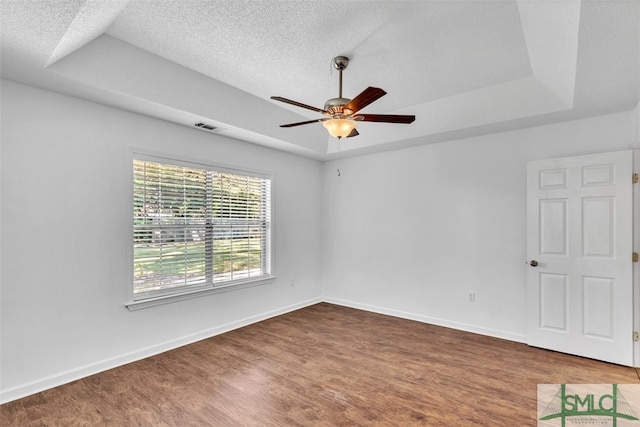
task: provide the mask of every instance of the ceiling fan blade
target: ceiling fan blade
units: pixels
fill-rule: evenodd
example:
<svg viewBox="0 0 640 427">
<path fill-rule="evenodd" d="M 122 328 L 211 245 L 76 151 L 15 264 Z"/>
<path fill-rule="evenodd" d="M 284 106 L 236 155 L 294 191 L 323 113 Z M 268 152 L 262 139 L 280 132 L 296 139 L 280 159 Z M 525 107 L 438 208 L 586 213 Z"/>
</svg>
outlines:
<svg viewBox="0 0 640 427">
<path fill-rule="evenodd" d="M 301 103 L 285 98 L 277 96 L 272 96 L 271 99 L 286 103 L 303 108 L 318 112 L 325 114 L 329 113 L 325 110 L 311 106 Z"/>
<path fill-rule="evenodd" d="M 344 108 L 352 110 L 354 114 L 363 108 L 385 95 L 387 93 L 382 89 L 374 87 L 368 87 L 348 103 Z"/>
<path fill-rule="evenodd" d="M 378 122 L 393 123 L 407 124 L 412 123 L 415 119 L 415 115 L 391 115 L 369 114 L 360 114 L 352 118 L 355 120 L 360 121 Z"/>
<path fill-rule="evenodd" d="M 286 128 L 298 126 L 308 124 L 326 121 L 327 120 L 329 120 L 329 118 L 320 118 L 322 119 L 318 119 L 300 122 L 292 123 L 288 124 L 280 125 L 280 127 Z"/>
<path fill-rule="evenodd" d="M 354 137 L 359 135 L 359 132 L 354 128 L 350 133 L 350 134 L 345 137 L 348 138 Z"/>
</svg>

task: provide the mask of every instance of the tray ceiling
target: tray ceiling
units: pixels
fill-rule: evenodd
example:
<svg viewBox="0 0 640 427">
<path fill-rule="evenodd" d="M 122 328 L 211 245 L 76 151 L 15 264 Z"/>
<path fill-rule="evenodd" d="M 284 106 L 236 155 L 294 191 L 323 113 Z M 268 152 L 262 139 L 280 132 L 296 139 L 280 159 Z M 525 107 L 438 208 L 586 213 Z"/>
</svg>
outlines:
<svg viewBox="0 0 640 427">
<path fill-rule="evenodd" d="M 4 0 L 0 1 L 2 77 L 186 125 L 203 122 L 219 126 L 227 136 L 319 159 L 399 148 L 633 109 L 638 102 L 640 82 L 640 2 L 634 1 L 401 1 L 326 1 L 82 0 L 68 1 Z M 369 85 L 383 88 L 389 93 L 362 111 L 383 114 L 416 114 L 416 121 L 410 125 L 359 123 L 359 137 L 339 141 L 329 138 L 320 123 L 284 130 L 278 125 L 318 117 L 313 112 L 273 102 L 268 98 L 274 94 L 319 107 L 329 98 L 337 97 L 338 76 L 329 63 L 338 54 L 352 58 L 344 77 L 344 96 L 353 97 Z"/>
</svg>

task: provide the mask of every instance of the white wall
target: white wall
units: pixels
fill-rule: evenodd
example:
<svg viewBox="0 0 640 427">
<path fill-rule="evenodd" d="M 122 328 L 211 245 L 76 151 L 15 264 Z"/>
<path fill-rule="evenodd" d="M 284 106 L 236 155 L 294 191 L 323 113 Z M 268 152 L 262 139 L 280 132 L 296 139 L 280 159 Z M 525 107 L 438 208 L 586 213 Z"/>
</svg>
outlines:
<svg viewBox="0 0 640 427">
<path fill-rule="evenodd" d="M 2 80 L 1 241 L 0 372 L 0 400 L 6 401 L 214 334 L 318 301 L 321 294 L 321 163 L 307 159 L 69 97 Z M 131 217 L 130 147 L 274 173 L 275 283 L 198 298 L 131 312 L 124 307 L 130 282 Z"/>
<path fill-rule="evenodd" d="M 525 333 L 525 170 L 527 160 L 628 149 L 637 139 L 640 117 L 636 111 L 565 123 L 322 163 L 18 84 L 2 81 L 0 255 L 0 401 L 5 401 L 324 299 L 333 302 L 522 341 Z M 274 173 L 276 281 L 272 284 L 203 297 L 132 312 L 124 307 L 129 278 L 131 228 L 130 197 L 130 147 Z M 476 292 L 476 303 L 467 302 L 467 293 Z"/>
<path fill-rule="evenodd" d="M 324 225 L 323 266 L 324 300 L 519 341 L 525 338 L 525 293 L 526 251 L 525 213 L 526 199 L 526 163 L 530 160 L 630 149 L 634 142 L 635 113 L 629 112 L 576 121 L 333 161 L 324 164 L 323 215 Z M 469 292 L 476 293 L 476 303 L 467 302 Z"/>
</svg>

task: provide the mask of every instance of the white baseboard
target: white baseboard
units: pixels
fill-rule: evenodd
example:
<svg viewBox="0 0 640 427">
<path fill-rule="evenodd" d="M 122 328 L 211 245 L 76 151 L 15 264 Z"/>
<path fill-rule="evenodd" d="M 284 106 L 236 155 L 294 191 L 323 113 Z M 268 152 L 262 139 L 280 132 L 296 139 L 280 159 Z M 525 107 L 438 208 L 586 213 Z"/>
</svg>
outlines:
<svg viewBox="0 0 640 427">
<path fill-rule="evenodd" d="M 526 336 L 488 328 L 484 328 L 473 325 L 372 305 L 359 303 L 352 301 L 329 297 L 319 297 L 246 318 L 158 344 L 80 367 L 8 389 L 0 391 L 0 404 L 9 402 L 92 375 L 149 357 L 183 346 L 277 316 L 319 303 L 324 302 L 426 323 L 508 340 L 518 342 L 525 342 Z"/>
<path fill-rule="evenodd" d="M 28 383 L 0 391 L 0 404 L 6 403 L 15 400 L 92 375 L 168 351 L 186 345 L 246 326 L 255 323 L 299 309 L 322 302 L 322 298 L 315 298 L 253 316 L 202 331 L 131 352 L 83 366 Z"/>
<path fill-rule="evenodd" d="M 324 296 L 322 301 L 329 303 L 367 311 L 420 322 L 454 329 L 507 340 L 522 343 L 526 343 L 526 336 L 523 334 L 516 334 L 509 332 L 487 328 L 479 327 L 474 325 L 413 313 L 388 308 L 377 306 L 359 303 L 352 301 L 329 297 Z"/>
</svg>

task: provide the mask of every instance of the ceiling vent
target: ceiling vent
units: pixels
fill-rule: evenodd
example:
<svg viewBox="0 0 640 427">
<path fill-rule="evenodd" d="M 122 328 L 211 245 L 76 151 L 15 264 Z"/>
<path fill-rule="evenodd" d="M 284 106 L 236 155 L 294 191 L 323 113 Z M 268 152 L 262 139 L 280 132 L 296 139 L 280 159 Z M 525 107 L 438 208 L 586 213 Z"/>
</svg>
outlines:
<svg viewBox="0 0 640 427">
<path fill-rule="evenodd" d="M 201 122 L 197 122 L 199 123 L 195 123 L 195 126 L 201 129 L 207 130 L 208 131 L 217 132 L 221 130 L 221 128 L 208 124 L 203 123 Z"/>
</svg>

